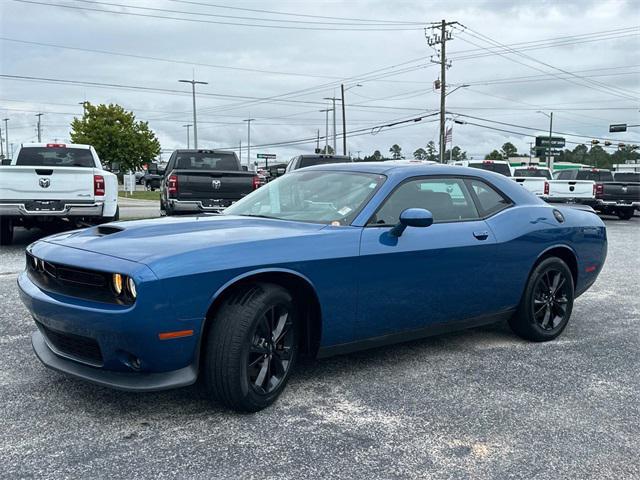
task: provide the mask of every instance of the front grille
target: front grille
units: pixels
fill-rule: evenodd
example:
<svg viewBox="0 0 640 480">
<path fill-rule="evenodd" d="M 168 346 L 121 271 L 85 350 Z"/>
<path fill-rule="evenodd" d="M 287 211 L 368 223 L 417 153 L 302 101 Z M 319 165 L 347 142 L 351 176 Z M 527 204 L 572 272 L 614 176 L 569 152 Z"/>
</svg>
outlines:
<svg viewBox="0 0 640 480">
<path fill-rule="evenodd" d="M 41 289 L 50 292 L 106 303 L 125 305 L 133 304 L 133 299 L 128 296 L 117 296 L 111 286 L 111 274 L 103 272 L 54 263 L 42 259 L 38 259 L 27 252 L 26 256 L 27 270 L 30 279 Z"/>
<path fill-rule="evenodd" d="M 102 366 L 103 362 L 102 354 L 99 345 L 96 340 L 91 338 L 73 334 L 60 332 L 52 329 L 39 322 L 36 322 L 39 329 L 45 337 L 50 346 L 58 353 L 95 366 Z"/>
</svg>

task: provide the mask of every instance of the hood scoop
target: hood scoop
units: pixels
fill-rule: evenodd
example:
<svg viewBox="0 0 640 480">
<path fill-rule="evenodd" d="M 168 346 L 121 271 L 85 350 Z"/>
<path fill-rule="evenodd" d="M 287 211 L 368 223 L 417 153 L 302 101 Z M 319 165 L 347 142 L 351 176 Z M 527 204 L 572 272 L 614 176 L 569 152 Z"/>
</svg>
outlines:
<svg viewBox="0 0 640 480">
<path fill-rule="evenodd" d="M 110 225 L 101 225 L 96 228 L 96 233 L 100 236 L 104 236 L 113 234 L 124 230 L 124 228 L 118 226 Z"/>
</svg>

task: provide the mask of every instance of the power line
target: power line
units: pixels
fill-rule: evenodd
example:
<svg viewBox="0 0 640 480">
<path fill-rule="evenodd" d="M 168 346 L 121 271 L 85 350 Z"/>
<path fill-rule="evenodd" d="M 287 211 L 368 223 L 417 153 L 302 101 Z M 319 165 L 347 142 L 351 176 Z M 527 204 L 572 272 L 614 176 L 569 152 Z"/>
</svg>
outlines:
<svg viewBox="0 0 640 480">
<path fill-rule="evenodd" d="M 40 1 L 30 0 L 11 0 L 20 3 L 40 5 L 52 7 L 96 12 L 124 16 L 130 16 L 196 23 L 250 27 L 275 29 L 294 30 L 338 31 L 367 31 L 371 32 L 394 31 L 421 30 L 421 27 L 400 27 L 382 28 L 378 27 L 374 28 L 340 27 L 335 28 L 325 27 L 301 26 L 272 25 L 218 21 L 198 18 L 189 18 L 168 16 L 146 13 L 137 13 L 102 9 L 83 6 L 60 4 L 54 4 Z M 104 2 L 91 2 L 84 0 L 87 3 L 107 5 L 130 8 L 142 9 L 148 11 L 172 12 L 167 9 L 159 9 L 147 7 L 134 7 L 122 4 L 111 4 Z M 194 14 L 190 12 L 177 12 L 184 14 Z"/>
</svg>

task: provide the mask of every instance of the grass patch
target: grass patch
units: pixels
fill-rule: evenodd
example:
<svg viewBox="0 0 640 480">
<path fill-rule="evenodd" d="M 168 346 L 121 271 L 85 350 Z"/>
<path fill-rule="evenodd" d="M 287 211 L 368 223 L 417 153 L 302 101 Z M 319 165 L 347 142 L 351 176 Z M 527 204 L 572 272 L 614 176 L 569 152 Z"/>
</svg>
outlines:
<svg viewBox="0 0 640 480">
<path fill-rule="evenodd" d="M 147 200 L 153 200 L 160 201 L 160 191 L 135 191 L 130 194 L 127 192 L 119 191 L 119 197 L 136 199 Z"/>
</svg>

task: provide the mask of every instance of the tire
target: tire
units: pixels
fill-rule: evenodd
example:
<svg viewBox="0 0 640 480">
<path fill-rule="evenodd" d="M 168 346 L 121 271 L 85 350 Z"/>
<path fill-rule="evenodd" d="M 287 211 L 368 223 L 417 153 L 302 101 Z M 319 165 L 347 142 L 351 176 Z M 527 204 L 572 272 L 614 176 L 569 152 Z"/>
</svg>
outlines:
<svg viewBox="0 0 640 480">
<path fill-rule="evenodd" d="M 617 216 L 622 220 L 629 220 L 633 217 L 634 213 L 634 208 L 630 207 L 632 208 L 621 208 L 617 209 Z"/>
<path fill-rule="evenodd" d="M 514 332 L 524 339 L 539 342 L 552 340 L 559 336 L 567 325 L 571 315 L 575 295 L 573 277 L 570 270 L 564 261 L 556 257 L 548 257 L 540 262 L 531 273 L 518 309 L 516 313 L 509 321 L 510 326 Z"/>
<path fill-rule="evenodd" d="M 296 361 L 298 348 L 298 315 L 291 294 L 282 287 L 272 284 L 255 284 L 239 291 L 224 303 L 215 317 L 206 340 L 206 350 L 203 367 L 204 382 L 210 396 L 227 407 L 240 412 L 255 412 L 270 406 L 283 391 Z"/>
<path fill-rule="evenodd" d="M 99 217 L 95 223 L 98 225 L 104 224 L 116 221 L 120 220 L 119 219 L 119 206 L 118 206 L 114 215 L 115 216 L 109 217 Z"/>
<path fill-rule="evenodd" d="M 7 246 L 13 244 L 13 223 L 11 218 L 7 217 L 0 217 L 0 245 Z"/>
</svg>

